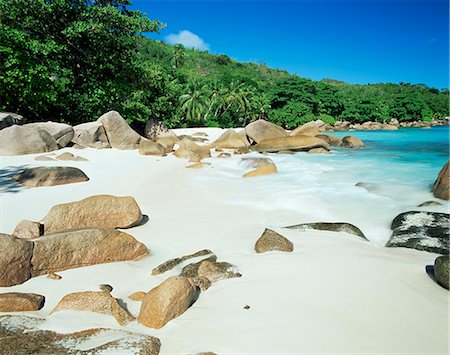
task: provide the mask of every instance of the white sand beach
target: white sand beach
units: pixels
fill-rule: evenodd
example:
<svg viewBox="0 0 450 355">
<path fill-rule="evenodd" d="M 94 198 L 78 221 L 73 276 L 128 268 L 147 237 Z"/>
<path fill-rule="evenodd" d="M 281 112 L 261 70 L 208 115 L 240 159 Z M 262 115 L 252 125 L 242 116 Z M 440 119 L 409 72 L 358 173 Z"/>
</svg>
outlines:
<svg viewBox="0 0 450 355">
<path fill-rule="evenodd" d="M 358 179 L 328 185 L 314 186 L 316 175 L 334 174 L 326 166 L 310 161 L 311 156 L 304 152 L 305 179 L 311 179 L 310 189 L 300 188 L 294 184 L 287 188 L 290 177 L 286 171 L 292 163 L 287 155 L 270 155 L 277 165 L 279 174 L 245 179 L 241 176 L 250 169 L 240 163 L 242 155 L 235 155 L 228 159 L 208 158 L 211 166 L 200 169 L 186 169 L 187 162 L 170 155 L 163 157 L 141 155 L 135 150 L 64 148 L 56 154 L 67 151 L 83 157 L 89 161 L 34 161 L 35 155 L 0 157 L 1 167 L 72 166 L 80 168 L 91 179 L 87 182 L 50 187 L 22 188 L 15 192 L 3 191 L 1 195 L 0 232 L 10 234 L 21 219 L 40 221 L 54 205 L 74 201 L 100 194 L 134 197 L 148 221 L 141 225 L 124 231 L 149 247 L 149 255 L 139 260 L 96 265 L 58 272 L 62 280 L 53 280 L 40 275 L 20 285 L 0 288 L 0 292 L 31 292 L 45 295 L 45 306 L 39 311 L 25 314 L 47 319 L 40 328 L 64 333 L 99 327 L 119 329 L 156 336 L 162 341 L 161 354 L 192 354 L 209 351 L 223 354 L 447 354 L 449 349 L 449 292 L 435 283 L 426 273 L 425 267 L 433 264 L 437 254 L 409 249 L 383 247 L 390 235 L 390 222 L 399 213 L 413 209 L 418 203 L 433 199 L 432 193 L 409 194 L 396 204 L 387 194 L 373 194 L 354 186 Z M 139 315 L 140 303 L 127 297 L 134 292 L 151 290 L 170 276 L 178 275 L 186 262 L 161 275 L 151 276 L 152 269 L 167 260 L 207 248 L 214 252 L 220 261 L 231 262 L 243 277 L 213 283 L 188 310 L 159 330 L 148 328 L 135 321 L 121 327 L 112 317 L 95 313 L 68 311 L 49 314 L 63 296 L 76 291 L 97 291 L 102 283 L 113 286 L 112 296 L 123 301 L 133 316 Z M 294 224 L 319 221 L 348 222 L 358 226 L 370 241 L 345 233 L 289 230 L 282 227 Z M 271 252 L 257 255 L 253 246 L 266 228 L 274 229 L 294 243 L 293 253 Z M 206 132 L 211 142 L 222 133 L 221 129 L 193 128 L 174 130 L 177 135 Z M 448 212 L 448 202 L 442 201 L 443 205 L 430 207 L 431 211 Z M 333 187 L 338 191 L 332 196 Z"/>
</svg>

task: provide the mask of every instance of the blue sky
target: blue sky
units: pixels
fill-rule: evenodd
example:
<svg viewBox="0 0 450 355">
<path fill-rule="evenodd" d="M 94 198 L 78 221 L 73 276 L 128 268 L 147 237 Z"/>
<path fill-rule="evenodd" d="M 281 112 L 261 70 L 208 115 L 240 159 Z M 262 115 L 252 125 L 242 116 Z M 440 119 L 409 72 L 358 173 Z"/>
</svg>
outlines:
<svg viewBox="0 0 450 355">
<path fill-rule="evenodd" d="M 248 0 L 244 1 L 234 0 L 223 1 L 203 0 L 133 0 L 133 8 L 143 11 L 152 19 L 158 19 L 168 25 L 161 33 L 150 37 L 173 43 L 180 42 L 219 54 L 226 54 L 239 61 L 263 62 L 270 66 L 316 80 L 331 78 L 352 83 L 406 82 L 422 83 L 439 88 L 449 88 L 449 6 L 447 0 L 380 0 L 376 1 L 362 0 L 345 1 L 339 0 L 294 0 L 286 1 Z"/>
</svg>

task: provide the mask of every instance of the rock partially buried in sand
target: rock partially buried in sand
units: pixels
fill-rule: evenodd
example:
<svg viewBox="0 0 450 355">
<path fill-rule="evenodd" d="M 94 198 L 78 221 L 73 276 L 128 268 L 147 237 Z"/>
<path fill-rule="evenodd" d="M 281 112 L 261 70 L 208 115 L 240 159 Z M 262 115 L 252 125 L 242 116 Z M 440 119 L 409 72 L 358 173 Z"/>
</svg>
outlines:
<svg viewBox="0 0 450 355">
<path fill-rule="evenodd" d="M 74 131 L 74 137 L 72 138 L 72 142 L 82 147 L 90 147 L 99 149 L 106 148 L 111 148 L 105 130 L 103 126 L 100 122 L 88 122 L 73 127 Z"/>
<path fill-rule="evenodd" d="M 23 239 L 32 239 L 37 238 L 43 235 L 44 231 L 43 225 L 37 222 L 30 221 L 26 220 L 23 220 L 17 225 L 12 235 L 18 238 Z"/>
<path fill-rule="evenodd" d="M 39 155 L 41 156 L 37 156 L 33 159 L 36 161 L 55 161 L 55 157 L 53 157 L 49 155 Z"/>
<path fill-rule="evenodd" d="M 89 160 L 85 158 L 80 156 L 76 156 L 69 152 L 65 152 L 55 157 L 56 160 L 65 161 L 87 161 Z"/>
<path fill-rule="evenodd" d="M 156 142 L 148 140 L 142 139 L 139 145 L 139 153 L 142 155 L 146 155 L 165 156 L 166 154 L 166 150 L 164 146 Z"/>
<path fill-rule="evenodd" d="M 24 126 L 14 125 L 0 130 L 0 155 L 19 155 L 41 153 L 49 152 L 58 149 L 57 141 L 51 136 L 51 134 L 44 130 L 39 130 L 26 125 Z"/>
<path fill-rule="evenodd" d="M 449 255 L 449 237 L 450 233 L 449 229 L 450 223 L 449 214 L 441 213 L 418 211 L 410 211 L 401 214 L 396 217 L 391 224 L 392 234 L 390 239 L 385 246 L 390 247 L 404 247 L 436 253 Z"/>
<path fill-rule="evenodd" d="M 44 331 L 37 328 L 46 320 L 42 319 L 20 315 L 21 316 L 6 316 L 0 317 L 0 353 L 5 354 L 45 354 L 87 354 L 116 353 L 125 354 L 158 355 L 161 345 L 160 340 L 154 337 L 116 329 L 90 329 L 74 333 L 59 334 L 51 331 Z"/>
<path fill-rule="evenodd" d="M 44 233 L 47 234 L 77 228 L 130 228 L 139 224 L 142 219 L 142 213 L 137 203 L 133 197 L 119 197 L 108 195 L 95 195 L 82 200 L 58 205 L 52 207 L 48 214 L 41 221 L 44 225 Z"/>
<path fill-rule="evenodd" d="M 168 279 L 147 293 L 142 302 L 140 312 L 138 318 L 138 322 L 145 326 L 157 329 L 161 328 L 171 320 L 181 315 L 195 302 L 197 295 L 197 289 L 193 280 L 186 277 L 175 276 Z"/>
<path fill-rule="evenodd" d="M 229 129 L 223 133 L 219 138 L 212 143 L 211 142 L 211 146 L 220 148 L 229 149 L 236 149 L 245 148 L 249 146 L 249 145 L 248 141 L 245 141 L 236 131 L 232 129 Z"/>
<path fill-rule="evenodd" d="M 193 169 L 200 169 L 211 166 L 211 163 L 205 162 L 198 162 L 191 165 L 185 166 L 186 168 Z"/>
<path fill-rule="evenodd" d="M 208 255 L 214 255 L 211 251 L 207 249 L 203 249 L 195 253 L 172 259 L 169 260 L 159 265 L 152 270 L 152 275 L 158 275 L 170 270 L 176 266 L 187 260 L 197 257 Z"/>
<path fill-rule="evenodd" d="M 192 278 L 196 283 L 199 277 L 198 274 L 198 270 L 203 261 L 208 261 L 213 262 L 217 261 L 217 256 L 213 254 L 212 255 L 206 258 L 195 263 L 191 263 L 183 267 L 183 268 L 179 276 L 183 276 L 191 278 Z"/>
<path fill-rule="evenodd" d="M 251 123 L 245 127 L 245 134 L 253 140 L 254 142 L 259 143 L 264 140 L 275 139 L 282 138 L 290 136 L 282 127 L 275 125 L 267 121 L 261 119 Z"/>
<path fill-rule="evenodd" d="M 127 297 L 130 298 L 131 300 L 138 301 L 142 301 L 147 293 L 142 291 L 137 291 Z"/>
<path fill-rule="evenodd" d="M 435 259 L 434 268 L 434 274 L 437 281 L 441 286 L 449 290 L 450 265 L 449 261 L 449 257 L 450 256 L 446 255 L 444 256 L 440 256 Z"/>
<path fill-rule="evenodd" d="M 314 223 L 306 223 L 295 225 L 284 227 L 290 229 L 295 229 L 303 231 L 314 230 L 328 231 L 337 232 L 342 232 L 355 235 L 364 239 L 368 240 L 359 228 L 349 223 L 341 222 L 316 222 Z"/>
<path fill-rule="evenodd" d="M 26 293 L 13 292 L 9 293 L 4 293 L 0 294 L 0 312 L 22 312 L 35 311 L 39 310 L 44 306 L 45 298 L 44 296 L 32 293 Z"/>
<path fill-rule="evenodd" d="M 69 310 L 80 311 L 85 311 L 99 313 L 109 315 L 115 318 L 120 325 L 123 325 L 135 319 L 123 308 L 119 304 L 116 299 L 107 292 L 99 292 L 87 291 L 85 292 L 78 292 L 69 294 L 63 297 L 51 313 L 55 313 L 59 311 Z"/>
<path fill-rule="evenodd" d="M 432 191 L 435 197 L 440 198 L 445 200 L 449 200 L 449 161 L 448 161 L 439 173 L 437 179 L 434 184 Z"/>
<path fill-rule="evenodd" d="M 350 136 L 345 136 L 342 140 L 342 147 L 353 148 L 361 148 L 365 146 L 364 142 L 357 138 L 358 137 Z"/>
<path fill-rule="evenodd" d="M 251 168 L 255 168 L 255 169 L 243 175 L 243 177 L 251 177 L 263 175 L 269 175 L 277 173 L 277 168 L 271 159 L 265 158 L 242 158 L 241 160 L 243 164 L 247 167 Z"/>
<path fill-rule="evenodd" d="M 97 121 L 102 124 L 104 128 L 109 142 L 112 148 L 127 150 L 132 149 L 137 149 L 142 138 L 138 133 L 134 131 L 122 117 L 118 112 L 114 111 L 109 111 L 100 117 Z"/>
<path fill-rule="evenodd" d="M 257 241 L 255 245 L 255 251 L 258 253 L 263 253 L 273 251 L 292 252 L 294 249 L 293 243 L 283 236 L 278 233 L 274 231 L 269 229 L 265 229 L 265 230 L 261 236 Z"/>
<path fill-rule="evenodd" d="M 211 156 L 209 148 L 200 146 L 193 142 L 184 138 L 179 144 L 179 148 L 174 152 L 174 156 L 181 159 L 186 159 L 193 162 L 198 162 L 204 158 L 207 158 Z"/>
<path fill-rule="evenodd" d="M 57 233 L 44 236 L 34 242 L 34 246 L 33 255 L 31 259 L 32 269 L 32 275 L 37 276 L 59 271 L 86 266 L 119 261 L 134 260 L 139 258 L 148 254 L 146 246 L 138 241 L 134 238 L 126 233 L 109 228 L 103 228 L 99 229 L 80 229 Z"/>
<path fill-rule="evenodd" d="M 25 170 L 12 178 L 23 186 L 30 187 L 54 186 L 89 181 L 89 179 L 84 172 L 77 168 L 73 167 L 38 167 Z"/>
<path fill-rule="evenodd" d="M 327 150 L 331 149 L 330 148 L 329 144 L 323 140 L 319 138 L 303 135 L 268 140 L 264 140 L 250 148 L 259 152 L 276 152 L 285 150 L 300 151 L 307 151 L 314 148 L 322 148 Z"/>
<path fill-rule="evenodd" d="M 0 233 L 0 287 L 7 287 L 23 283 L 31 277 L 31 263 L 30 263 L 33 253 L 33 243 L 29 241 L 16 238 L 12 236 Z"/>
<path fill-rule="evenodd" d="M 233 265 L 227 262 L 215 262 L 206 260 L 201 263 L 198 269 L 198 276 L 203 277 L 207 279 L 212 283 L 227 279 L 233 278 L 237 278 L 243 276 L 239 272 L 235 271 Z"/>
<path fill-rule="evenodd" d="M 230 158 L 231 156 L 231 154 L 229 153 L 224 152 L 220 153 L 217 157 L 218 158 L 222 158 L 220 159 L 226 158 Z"/>
</svg>

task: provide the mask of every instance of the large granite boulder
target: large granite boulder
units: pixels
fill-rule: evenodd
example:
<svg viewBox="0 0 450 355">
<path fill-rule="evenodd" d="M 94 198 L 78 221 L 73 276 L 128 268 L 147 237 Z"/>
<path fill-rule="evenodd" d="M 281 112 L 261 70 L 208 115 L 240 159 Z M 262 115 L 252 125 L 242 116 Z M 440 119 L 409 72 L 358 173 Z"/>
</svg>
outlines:
<svg viewBox="0 0 450 355">
<path fill-rule="evenodd" d="M 12 236 L 4 234 L 0 234 L 0 287 L 7 287 L 23 283 L 24 282 L 31 278 L 31 261 L 33 253 L 33 243 L 29 241 L 16 238 Z"/>
<path fill-rule="evenodd" d="M 148 327 L 157 329 L 161 328 L 171 320 L 183 314 L 195 301 L 197 297 L 197 289 L 192 279 L 186 277 L 176 276 L 168 279 L 155 288 L 148 292 L 142 301 L 140 312 L 138 318 L 138 322 Z"/>
<path fill-rule="evenodd" d="M 17 155 L 41 153 L 49 152 L 58 149 L 58 144 L 51 134 L 44 130 L 40 129 L 36 129 L 27 125 L 22 126 L 14 125 L 0 130 L 0 155 Z"/>
<path fill-rule="evenodd" d="M 316 136 L 320 133 L 319 129 L 317 125 L 314 121 L 311 121 L 300 126 L 293 130 L 290 134 L 290 136 L 306 135 L 307 136 Z"/>
<path fill-rule="evenodd" d="M 275 125 L 267 121 L 261 119 L 247 125 L 245 128 L 245 134 L 252 140 L 257 143 L 259 143 L 264 140 L 269 140 L 282 138 L 290 136 L 282 127 Z"/>
<path fill-rule="evenodd" d="M 101 291 L 96 292 L 92 291 L 88 291 L 84 292 L 78 292 L 69 294 L 63 297 L 51 313 L 67 310 L 92 312 L 104 314 L 112 316 L 121 325 L 123 325 L 130 321 L 134 320 L 134 317 L 118 303 L 118 301 L 107 292 Z"/>
<path fill-rule="evenodd" d="M 145 126 L 145 134 L 144 132 L 145 137 L 152 141 L 156 141 L 160 139 L 165 139 L 170 138 L 168 139 L 178 140 L 177 136 L 172 130 L 168 129 L 166 125 L 155 118 L 150 118 L 147 122 Z"/>
<path fill-rule="evenodd" d="M 434 268 L 434 275 L 436 279 L 437 282 L 443 287 L 447 289 L 449 289 L 450 266 L 449 259 L 449 255 L 444 255 L 446 256 L 440 256 L 435 259 Z"/>
<path fill-rule="evenodd" d="M 301 231 L 316 230 L 322 231 L 343 232 L 348 234 L 352 234 L 366 240 L 368 240 L 359 228 L 349 223 L 343 222 L 315 222 L 313 223 L 305 223 L 284 227 L 290 229 L 296 229 Z"/>
<path fill-rule="evenodd" d="M 224 132 L 221 136 L 212 143 L 211 146 L 218 148 L 231 149 L 236 149 L 245 148 L 249 146 L 249 144 L 247 140 L 242 137 L 243 136 L 238 133 L 232 129 L 228 129 L 228 130 Z"/>
<path fill-rule="evenodd" d="M 44 236 L 34 242 L 34 248 L 31 260 L 32 270 L 33 277 L 64 270 L 92 265 L 119 261 L 134 260 L 144 256 L 148 254 L 146 246 L 138 241 L 130 235 L 120 231 L 110 228 L 92 228 L 90 229 L 76 229 Z"/>
<path fill-rule="evenodd" d="M 412 248 L 425 251 L 442 254 L 449 254 L 450 215 L 445 213 L 428 212 L 420 211 L 410 211 L 401 214 L 396 217 L 391 224 L 392 234 L 390 239 L 385 246 L 390 247 L 401 247 Z"/>
<path fill-rule="evenodd" d="M 292 252 L 294 249 L 293 243 L 283 236 L 278 233 L 274 231 L 269 229 L 265 229 L 265 230 L 261 236 L 255 244 L 255 251 L 258 253 L 263 253 L 273 251 Z"/>
<path fill-rule="evenodd" d="M 207 158 L 211 156 L 209 147 L 205 147 L 198 145 L 190 140 L 184 138 L 179 144 L 179 148 L 174 152 L 174 156 L 181 159 L 186 159 L 192 162 L 198 162 L 204 158 Z"/>
<path fill-rule="evenodd" d="M 72 142 L 80 146 L 85 147 L 90 147 L 99 149 L 104 148 L 111 148 L 105 130 L 103 126 L 100 122 L 90 122 L 86 123 L 80 124 L 73 127 L 74 131 L 74 135 L 72 139 Z"/>
<path fill-rule="evenodd" d="M 325 141 L 331 146 L 338 147 L 342 145 L 342 139 L 331 135 L 325 134 L 319 134 L 315 136 Z"/>
<path fill-rule="evenodd" d="M 74 333 L 69 333 L 61 334 L 50 331 L 45 331 L 38 329 L 45 321 L 44 319 L 20 315 L 4 316 L 0 317 L 0 354 L 50 354 L 55 355 L 78 354 L 82 355 L 99 354 L 125 354 L 158 355 L 161 344 L 158 338 L 118 329 L 98 328 L 86 330 Z"/>
<path fill-rule="evenodd" d="M 36 130 L 43 130 L 48 132 L 56 141 L 59 147 L 65 147 L 71 142 L 74 135 L 74 131 L 73 127 L 67 124 L 48 121 L 49 122 L 41 122 L 31 123 L 24 126 L 30 127 Z"/>
<path fill-rule="evenodd" d="M 132 149 L 137 149 L 142 138 L 138 133 L 133 130 L 117 111 L 109 111 L 100 117 L 97 121 L 102 124 L 105 130 L 109 143 L 112 148 L 123 149 L 123 150 Z"/>
<path fill-rule="evenodd" d="M 54 186 L 89 181 L 89 179 L 84 172 L 77 168 L 73 167 L 38 167 L 27 169 L 12 178 L 23 186 L 30 187 Z"/>
<path fill-rule="evenodd" d="M 44 233 L 47 234 L 77 228 L 129 228 L 138 225 L 142 219 L 142 213 L 137 203 L 133 197 L 119 197 L 108 195 L 95 195 L 82 200 L 53 206 L 45 218 L 40 222 L 44 225 Z"/>
<path fill-rule="evenodd" d="M 0 130 L 7 127 L 14 125 L 20 125 L 25 123 L 24 117 L 20 115 L 15 113 L 5 112 L 0 112 Z"/>
<path fill-rule="evenodd" d="M 435 197 L 447 200 L 449 200 L 449 166 L 449 161 L 448 161 L 441 170 L 438 175 L 437 179 L 434 184 L 432 191 Z"/>
<path fill-rule="evenodd" d="M 0 293 L 0 312 L 20 312 L 35 311 L 39 310 L 43 307 L 45 300 L 44 296 L 32 293 L 26 293 L 13 292 L 9 293 Z"/>
<path fill-rule="evenodd" d="M 364 142 L 357 138 L 358 137 L 350 136 L 346 136 L 342 139 L 342 143 L 341 145 L 342 147 L 353 148 L 361 148 L 365 146 Z"/>
<path fill-rule="evenodd" d="M 301 135 L 297 135 L 299 136 L 294 136 L 276 139 L 263 140 L 259 143 L 253 146 L 252 149 L 261 152 L 275 152 L 287 150 L 296 151 L 307 151 L 311 149 L 320 147 L 328 150 L 330 149 L 330 145 L 322 139 L 316 137 Z"/>
</svg>

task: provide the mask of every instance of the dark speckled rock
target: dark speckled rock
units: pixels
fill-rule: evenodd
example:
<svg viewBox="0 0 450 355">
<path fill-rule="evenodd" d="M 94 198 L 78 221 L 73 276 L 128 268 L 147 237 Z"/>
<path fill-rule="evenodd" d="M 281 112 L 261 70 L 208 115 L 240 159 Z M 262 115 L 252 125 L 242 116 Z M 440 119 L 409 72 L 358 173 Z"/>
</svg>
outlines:
<svg viewBox="0 0 450 355">
<path fill-rule="evenodd" d="M 425 251 L 442 254 L 449 254 L 449 235 L 450 215 L 445 213 L 441 213 L 417 211 L 410 211 L 398 215 L 393 221 L 391 226 L 392 232 L 391 238 L 386 245 L 388 247 L 401 247 L 412 248 Z"/>
<path fill-rule="evenodd" d="M 359 228 L 349 223 L 341 222 L 318 222 L 314 223 L 305 223 L 286 227 L 284 228 L 303 230 L 301 231 L 312 230 L 330 231 L 337 232 L 343 232 L 355 235 L 367 240 L 365 236 Z"/>
<path fill-rule="evenodd" d="M 450 256 L 446 255 L 444 256 L 440 256 L 436 258 L 434 265 L 434 274 L 437 281 L 441 286 L 447 289 L 449 289 L 449 278 L 450 268 L 449 257 Z"/>
</svg>

